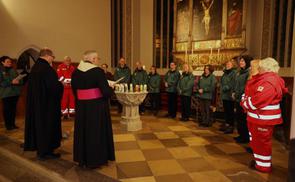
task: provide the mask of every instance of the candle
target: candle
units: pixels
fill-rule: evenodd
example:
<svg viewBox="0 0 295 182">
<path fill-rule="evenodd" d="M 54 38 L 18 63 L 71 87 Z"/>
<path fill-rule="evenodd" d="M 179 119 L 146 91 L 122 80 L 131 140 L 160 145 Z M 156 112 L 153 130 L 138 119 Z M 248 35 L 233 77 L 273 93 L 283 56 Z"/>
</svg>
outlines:
<svg viewBox="0 0 295 182">
<path fill-rule="evenodd" d="M 192 56 L 194 53 L 194 45 L 192 41 Z"/>
<path fill-rule="evenodd" d="M 186 43 L 185 56 L 185 61 L 187 61 L 187 55 L 188 57 L 187 52 L 188 54 L 187 50 L 188 52 L 188 47 Z"/>
<path fill-rule="evenodd" d="M 210 56 L 212 56 L 213 50 L 213 48 L 211 46 Z"/>
</svg>

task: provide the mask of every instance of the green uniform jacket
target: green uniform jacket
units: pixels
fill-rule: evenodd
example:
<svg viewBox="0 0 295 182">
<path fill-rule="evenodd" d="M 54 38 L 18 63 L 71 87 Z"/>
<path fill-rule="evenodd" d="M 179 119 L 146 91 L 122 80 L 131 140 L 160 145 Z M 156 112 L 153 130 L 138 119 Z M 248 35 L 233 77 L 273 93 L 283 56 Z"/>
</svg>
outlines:
<svg viewBox="0 0 295 182">
<path fill-rule="evenodd" d="M 160 93 L 161 78 L 159 74 L 155 73 L 157 74 L 151 74 L 151 72 L 148 76 L 148 89 L 149 93 Z"/>
<path fill-rule="evenodd" d="M 200 89 L 203 89 L 203 93 L 201 94 L 197 91 L 197 93 L 196 95 L 198 98 L 212 100 L 213 96 L 214 93 L 215 95 L 216 81 L 217 83 L 215 75 L 211 74 L 207 75 L 209 76 L 202 75 L 200 78 L 200 79 L 197 84 L 197 90 Z"/>
<path fill-rule="evenodd" d="M 191 73 L 189 73 L 183 72 L 178 82 L 177 88 L 179 95 L 187 96 L 191 96 L 192 95 L 192 91 L 194 84 L 194 75 Z"/>
<path fill-rule="evenodd" d="M 8 69 L 8 70 L 1 67 L 0 70 L 0 98 L 3 98 L 15 96 L 19 96 L 21 91 L 21 86 L 19 85 L 14 85 L 11 83 L 13 79 L 15 79 L 18 75 L 18 73 L 12 68 Z"/>
<path fill-rule="evenodd" d="M 233 93 L 234 91 L 235 95 L 235 100 L 236 102 L 240 102 L 242 94 L 244 93 L 246 83 L 248 79 L 249 75 L 249 69 L 241 69 L 240 71 L 236 73 L 235 81 L 235 85 Z"/>
<path fill-rule="evenodd" d="M 176 93 L 177 91 L 177 86 L 180 76 L 180 74 L 178 70 L 172 71 L 170 70 L 165 74 L 164 81 L 168 83 L 168 87 L 166 87 L 166 91 L 172 93 Z"/>
<path fill-rule="evenodd" d="M 224 100 L 233 101 L 232 95 L 234 88 L 234 83 L 235 79 L 236 71 L 235 69 L 231 69 L 229 70 L 224 70 L 224 73 L 222 77 L 221 78 L 221 87 L 220 85 L 221 91 L 221 99 Z"/>
<path fill-rule="evenodd" d="M 143 84 L 141 85 L 147 84 L 148 78 L 147 72 L 146 71 L 141 69 L 142 70 L 136 69 L 133 74 L 132 77 L 132 84 L 135 85 L 139 85 Z"/>
<path fill-rule="evenodd" d="M 114 79 L 115 81 L 121 78 L 122 77 L 123 77 L 125 78 L 118 83 L 130 83 L 131 72 L 129 67 L 125 65 L 123 68 L 119 67 L 116 68 L 114 74 Z"/>
</svg>

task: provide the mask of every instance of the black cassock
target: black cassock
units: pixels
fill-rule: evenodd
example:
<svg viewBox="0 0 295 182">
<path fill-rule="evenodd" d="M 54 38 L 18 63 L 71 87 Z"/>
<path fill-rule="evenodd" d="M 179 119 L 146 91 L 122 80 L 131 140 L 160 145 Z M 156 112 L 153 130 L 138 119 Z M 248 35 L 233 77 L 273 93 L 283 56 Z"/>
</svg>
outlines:
<svg viewBox="0 0 295 182">
<path fill-rule="evenodd" d="M 33 67 L 30 73 L 28 80 L 28 86 L 26 106 L 25 127 L 25 137 L 24 150 L 32 151 L 37 150 L 37 155 L 45 155 L 51 152 L 60 146 L 61 136 L 61 109 L 60 103 L 63 91 L 63 86 L 58 80 L 57 74 L 53 68 L 49 64 L 46 60 L 39 58 Z"/>
<path fill-rule="evenodd" d="M 108 162 L 108 160 L 115 160 L 114 148 L 111 119 L 109 107 L 109 97 L 113 94 L 113 90 L 109 86 L 104 72 L 101 68 L 97 67 L 90 63 L 82 61 L 72 75 L 72 88 L 75 96 L 76 106 L 75 126 L 74 135 L 74 161 L 78 162 L 81 165 L 85 165 L 92 168 L 98 167 Z M 79 100 L 77 94 L 77 90 L 97 89 L 98 87 L 103 97 L 84 100 Z M 85 69 L 80 70 L 80 65 L 83 64 Z"/>
</svg>

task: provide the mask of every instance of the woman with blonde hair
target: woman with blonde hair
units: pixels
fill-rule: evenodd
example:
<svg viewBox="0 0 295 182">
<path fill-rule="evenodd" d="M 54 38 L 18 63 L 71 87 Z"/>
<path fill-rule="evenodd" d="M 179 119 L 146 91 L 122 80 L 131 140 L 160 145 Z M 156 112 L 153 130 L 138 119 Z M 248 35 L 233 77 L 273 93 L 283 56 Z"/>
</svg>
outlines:
<svg viewBox="0 0 295 182">
<path fill-rule="evenodd" d="M 267 58 L 259 61 L 258 74 L 252 76 L 251 80 L 249 80 L 246 86 L 245 94 L 242 98 L 240 103 L 243 108 L 247 113 L 247 122 L 249 133 L 250 146 L 252 149 L 254 157 L 249 166 L 259 171 L 268 173 L 271 172 L 271 155 L 272 151 L 271 142 L 274 126 L 282 123 L 282 118 L 280 104 L 281 99 L 282 101 L 283 94 L 287 93 L 287 89 L 284 81 L 278 74 L 279 68 L 279 64 L 275 59 L 271 58 Z"/>
</svg>

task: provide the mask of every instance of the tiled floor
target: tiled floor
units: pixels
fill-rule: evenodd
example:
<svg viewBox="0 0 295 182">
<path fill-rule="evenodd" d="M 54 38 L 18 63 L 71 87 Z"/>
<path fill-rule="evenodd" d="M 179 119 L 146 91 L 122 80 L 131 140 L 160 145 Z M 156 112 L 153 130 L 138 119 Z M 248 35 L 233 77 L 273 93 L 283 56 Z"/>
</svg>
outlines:
<svg viewBox="0 0 295 182">
<path fill-rule="evenodd" d="M 132 132 L 124 131 L 120 123 L 120 117 L 116 112 L 112 110 L 112 117 L 114 137 L 116 153 L 116 162 L 111 162 L 108 166 L 104 166 L 96 171 L 114 178 L 126 182 L 190 182 L 194 181 L 199 182 L 217 182 L 240 181 L 249 181 L 253 182 L 264 181 L 286 181 L 288 160 L 288 153 L 280 143 L 274 140 L 273 145 L 273 174 L 264 174 L 248 169 L 248 164 L 251 159 L 251 155 L 245 152 L 244 146 L 236 144 L 232 138 L 236 134 L 230 135 L 223 135 L 217 129 L 217 122 L 212 128 L 206 129 L 199 128 L 195 122 L 191 121 L 183 123 L 177 120 L 151 116 L 147 113 L 142 117 L 143 127 L 142 131 Z M 62 159 L 72 161 L 73 127 L 73 121 L 63 121 L 63 132 L 71 134 L 68 139 L 63 140 L 62 147 L 59 149 L 62 153 Z M 18 119 L 18 125 L 22 127 L 19 131 L 13 132 L 7 132 L 1 126 L 0 133 L 14 140 L 23 141 L 23 128 L 22 119 Z"/>
</svg>

